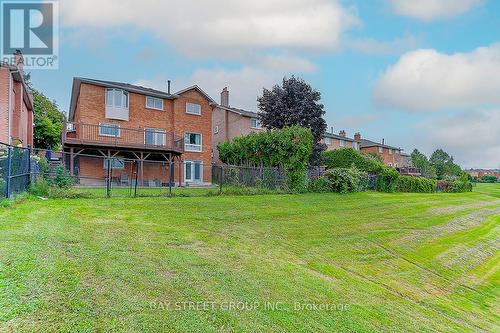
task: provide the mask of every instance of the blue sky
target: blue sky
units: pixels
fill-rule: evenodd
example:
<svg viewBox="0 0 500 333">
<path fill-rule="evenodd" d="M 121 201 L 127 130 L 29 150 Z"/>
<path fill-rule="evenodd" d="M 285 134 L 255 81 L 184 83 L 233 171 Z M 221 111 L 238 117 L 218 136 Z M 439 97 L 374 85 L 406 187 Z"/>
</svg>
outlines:
<svg viewBox="0 0 500 333">
<path fill-rule="evenodd" d="M 166 79 L 172 80 L 174 91 L 197 83 L 217 101 L 222 87 L 229 86 L 231 106 L 256 110 L 256 99 L 264 87 L 269 88 L 283 77 L 293 74 L 302 77 L 322 93 L 328 126 L 334 126 L 336 132 L 344 128 L 351 137 L 357 130 L 366 138 L 378 141 L 385 137 L 387 143 L 404 148 L 408 153 L 415 147 L 428 154 L 440 146 L 451 153 L 465 167 L 500 167 L 500 21 L 500 0 L 366 0 L 212 1 L 60 0 L 59 70 L 32 70 L 34 86 L 56 101 L 64 111 L 68 109 L 72 78 L 78 76 L 129 82 L 166 90 Z"/>
</svg>

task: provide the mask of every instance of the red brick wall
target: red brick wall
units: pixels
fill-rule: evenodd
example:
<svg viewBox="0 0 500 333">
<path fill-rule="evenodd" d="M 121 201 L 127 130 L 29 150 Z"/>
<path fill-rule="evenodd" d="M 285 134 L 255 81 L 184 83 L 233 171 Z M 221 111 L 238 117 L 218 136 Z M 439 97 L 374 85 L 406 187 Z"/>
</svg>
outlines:
<svg viewBox="0 0 500 333">
<path fill-rule="evenodd" d="M 342 148 L 353 148 L 353 142 L 345 140 L 345 146 L 340 146 L 340 140 L 335 138 L 331 138 L 331 144 L 329 145 L 327 145 L 327 150 L 332 150 Z M 320 142 L 325 143 L 325 139 Z"/>
<path fill-rule="evenodd" d="M 379 148 L 375 146 L 371 147 L 367 147 L 361 148 L 362 153 L 363 152 L 370 153 L 374 153 L 381 157 L 383 161 L 384 164 L 388 165 L 397 166 L 401 166 L 402 164 L 401 160 L 400 151 L 395 149 L 393 149 L 393 153 L 391 154 L 389 153 L 389 149 L 384 147 L 382 153 L 379 152 Z"/>
</svg>

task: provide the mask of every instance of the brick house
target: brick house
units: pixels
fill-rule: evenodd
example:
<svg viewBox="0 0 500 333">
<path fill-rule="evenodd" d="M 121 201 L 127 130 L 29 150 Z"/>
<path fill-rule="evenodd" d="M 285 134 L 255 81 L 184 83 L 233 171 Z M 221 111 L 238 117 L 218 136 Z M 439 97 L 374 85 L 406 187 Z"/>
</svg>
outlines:
<svg viewBox="0 0 500 333">
<path fill-rule="evenodd" d="M 343 148 L 351 148 L 355 150 L 359 150 L 359 142 L 352 138 L 348 138 L 345 131 L 341 130 L 338 135 L 334 134 L 332 127 L 331 132 L 326 132 L 321 142 L 327 145 L 327 150 L 331 150 Z"/>
<path fill-rule="evenodd" d="M 367 153 L 372 153 L 380 156 L 384 164 L 398 168 L 398 167 L 402 167 L 405 161 L 401 156 L 402 150 L 403 149 L 391 146 L 385 144 L 385 139 L 381 143 L 375 142 L 370 140 L 362 139 L 360 134 L 356 132 L 355 139 L 360 142 L 360 151 Z"/>
<path fill-rule="evenodd" d="M 215 164 L 221 163 L 218 152 L 217 147 L 218 144 L 231 140 L 239 136 L 246 135 L 253 132 L 258 132 L 263 130 L 260 122 L 258 113 L 230 107 L 229 102 L 229 92 L 226 86 L 222 91 L 220 95 L 220 104 L 215 107 L 212 117 L 213 130 L 212 140 L 213 156 L 213 160 Z"/>
<path fill-rule="evenodd" d="M 78 175 L 82 184 L 101 184 L 109 165 L 116 176 L 126 178 L 132 174 L 133 165 L 125 162 L 132 159 L 140 162 L 135 166 L 140 184 L 147 186 L 164 184 L 172 179 L 178 185 L 211 184 L 212 140 L 212 113 L 216 104 L 202 89 L 195 85 L 171 94 L 169 81 L 167 92 L 124 83 L 74 77 L 68 121 L 64 129 L 62 140 L 68 168 L 73 175 Z"/>
<path fill-rule="evenodd" d="M 26 146 L 33 146 L 33 123 L 34 119 L 32 95 L 27 86 L 24 80 L 23 63 L 23 58 L 20 51 L 15 53 L 15 65 L 2 62 L 0 62 L 0 142 L 8 144 Z"/>
</svg>

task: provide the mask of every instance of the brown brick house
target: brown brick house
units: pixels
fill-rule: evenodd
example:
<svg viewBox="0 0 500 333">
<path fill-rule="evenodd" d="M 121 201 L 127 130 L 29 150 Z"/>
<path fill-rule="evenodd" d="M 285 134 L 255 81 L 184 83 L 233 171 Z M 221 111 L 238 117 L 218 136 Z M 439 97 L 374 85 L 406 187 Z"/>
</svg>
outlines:
<svg viewBox="0 0 500 333">
<path fill-rule="evenodd" d="M 74 78 L 67 126 L 63 134 L 63 149 L 67 154 L 66 161 L 71 173 L 79 176 L 81 181 L 90 184 L 102 183 L 110 164 L 116 177 L 127 177 L 132 174 L 133 165 L 125 161 L 138 160 L 139 167 L 135 166 L 138 171 L 140 184 L 163 184 L 172 179 L 179 185 L 202 184 L 211 184 L 212 138 L 212 112 L 216 104 L 199 86 L 193 86 L 171 94 L 169 87 L 167 92 L 124 83 L 82 78 Z"/>
<path fill-rule="evenodd" d="M 395 167 L 401 167 L 405 164 L 405 160 L 401 157 L 402 149 L 385 144 L 385 139 L 381 143 L 375 142 L 370 140 L 362 139 L 360 134 L 356 132 L 355 139 L 360 142 L 360 151 L 367 153 L 372 153 L 380 156 L 384 164 Z"/>
<path fill-rule="evenodd" d="M 263 130 L 259 119 L 259 115 L 255 112 L 243 110 L 229 106 L 229 92 L 226 86 L 221 93 L 221 99 L 220 104 L 215 107 L 212 118 L 213 132 L 212 140 L 213 154 L 213 160 L 215 164 L 220 163 L 217 147 L 217 144 L 231 140 L 239 136 L 246 135 L 252 132 L 257 132 Z"/>
<path fill-rule="evenodd" d="M 346 132 L 343 130 L 340 131 L 338 135 L 334 134 L 332 127 L 331 132 L 326 132 L 321 142 L 327 145 L 327 150 L 331 150 L 343 148 L 351 148 L 355 150 L 359 150 L 359 142 L 352 138 L 347 137 Z"/>
<path fill-rule="evenodd" d="M 15 57 L 16 64 L 11 64 L 0 62 L 0 141 L 7 144 L 27 146 L 33 144 L 33 124 L 34 118 L 32 96 L 24 80 L 23 63 L 23 58 L 21 52 L 16 52 Z"/>
</svg>

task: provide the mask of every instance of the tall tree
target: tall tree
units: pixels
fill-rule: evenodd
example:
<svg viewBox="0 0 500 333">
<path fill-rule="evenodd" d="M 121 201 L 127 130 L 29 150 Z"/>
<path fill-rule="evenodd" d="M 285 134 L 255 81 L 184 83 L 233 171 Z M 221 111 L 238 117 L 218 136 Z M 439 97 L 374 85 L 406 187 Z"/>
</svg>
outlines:
<svg viewBox="0 0 500 333">
<path fill-rule="evenodd" d="M 442 179 L 448 176 L 460 176 L 462 172 L 461 167 L 454 163 L 453 156 L 449 155 L 448 153 L 441 149 L 436 149 L 438 150 L 434 151 L 429 160 L 430 164 L 435 168 L 437 177 L 438 179 Z"/>
<path fill-rule="evenodd" d="M 25 75 L 25 80 L 33 95 L 34 119 L 34 143 L 35 147 L 44 148 L 48 147 L 57 148 L 61 142 L 61 137 L 64 121 L 64 114 L 59 109 L 58 105 L 54 100 L 50 100 L 42 93 L 33 88 L 33 86 L 30 80 L 31 76 L 29 74 Z"/>
<path fill-rule="evenodd" d="M 314 139 L 313 153 L 311 157 L 311 164 L 318 165 L 321 161 L 320 155 L 322 151 L 326 150 L 326 146 L 320 142 L 326 130 L 327 125 L 323 117 L 325 113 L 323 104 L 320 103 L 321 97 L 321 93 L 314 89 L 302 79 L 293 76 L 290 78 L 283 77 L 282 86 L 276 85 L 270 90 L 264 88 L 262 96 L 258 98 L 258 106 L 260 110 L 260 119 L 264 127 L 270 129 L 280 129 L 288 126 L 297 125 L 311 129 Z"/>
<path fill-rule="evenodd" d="M 436 178 L 436 171 L 433 166 L 429 162 L 427 157 L 416 149 L 415 148 L 411 154 L 412 165 L 413 164 L 416 168 L 420 169 L 421 172 L 424 177 L 431 178 Z"/>
</svg>

